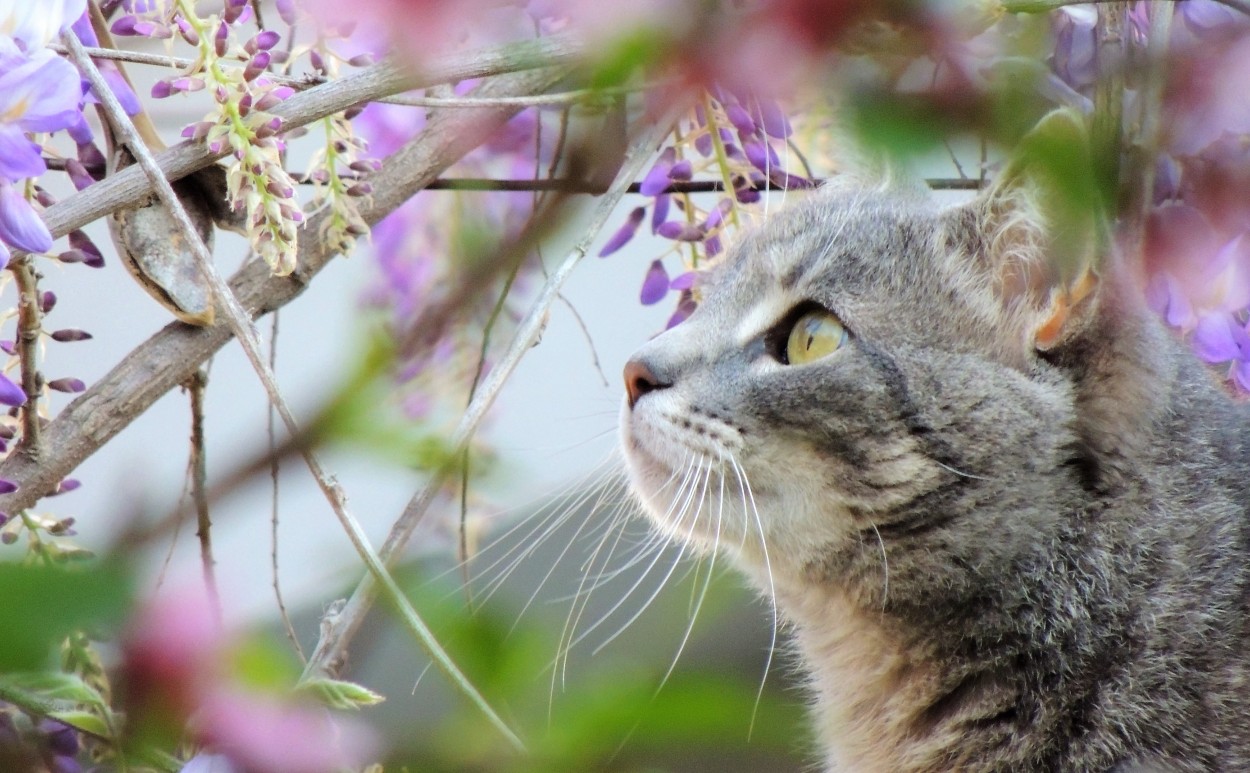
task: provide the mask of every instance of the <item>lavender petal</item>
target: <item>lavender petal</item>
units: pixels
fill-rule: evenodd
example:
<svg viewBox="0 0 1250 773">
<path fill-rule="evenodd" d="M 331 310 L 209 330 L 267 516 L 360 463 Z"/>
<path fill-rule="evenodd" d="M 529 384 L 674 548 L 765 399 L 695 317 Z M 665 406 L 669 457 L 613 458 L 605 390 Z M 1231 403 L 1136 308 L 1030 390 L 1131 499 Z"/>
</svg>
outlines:
<svg viewBox="0 0 1250 773">
<path fill-rule="evenodd" d="M 656 259 L 651 264 L 644 278 L 640 294 L 640 300 L 643 305 L 653 305 L 663 299 L 669 290 L 669 278 L 666 270 L 661 260 Z"/>
<path fill-rule="evenodd" d="M 617 251 L 632 239 L 645 216 L 645 207 L 637 207 L 632 211 L 624 224 L 617 230 L 600 251 L 599 257 L 605 257 Z"/>
<path fill-rule="evenodd" d="M 27 396 L 23 390 L 6 376 L 0 373 L 0 403 L 11 406 L 18 407 L 24 405 L 27 401 Z"/>
<path fill-rule="evenodd" d="M 46 226 L 40 217 L 17 189 L 6 181 L 0 179 L 0 239 L 9 245 L 35 254 L 47 252 L 52 247 L 52 237 Z"/>
<path fill-rule="evenodd" d="M 670 147 L 665 149 L 644 179 L 640 186 L 640 192 L 647 196 L 655 196 L 663 192 L 670 185 L 669 173 L 676 161 L 676 150 Z"/>
</svg>

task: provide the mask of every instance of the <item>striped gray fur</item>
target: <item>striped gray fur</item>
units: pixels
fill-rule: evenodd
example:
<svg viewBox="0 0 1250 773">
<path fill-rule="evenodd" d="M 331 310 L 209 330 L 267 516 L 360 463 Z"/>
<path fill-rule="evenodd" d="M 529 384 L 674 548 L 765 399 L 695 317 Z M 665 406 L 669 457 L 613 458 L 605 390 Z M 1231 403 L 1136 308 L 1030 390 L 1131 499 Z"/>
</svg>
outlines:
<svg viewBox="0 0 1250 773">
<path fill-rule="evenodd" d="M 761 591 L 775 598 L 811 684 L 817 733 L 828 769 L 854 771 L 1250 770 L 1250 637 L 1247 630 L 1247 589 L 1250 585 L 1250 416 L 1143 304 L 1136 276 L 1112 256 L 1101 260 L 1098 288 L 1066 322 L 1054 346 L 1038 347 L 1034 335 L 1050 316 L 1057 278 L 1046 271 L 1045 227 L 1024 196 L 996 190 L 966 204 L 944 209 L 913 192 L 866 189 L 833 185 L 773 215 L 702 280 L 703 301 L 691 319 L 641 347 L 626 378 L 644 378 L 622 411 L 622 437 L 634 490 L 658 529 L 699 549 L 726 552 Z M 806 304 L 833 311 L 850 334 L 843 348 L 816 362 L 785 366 L 774 357 L 778 327 Z M 697 463 L 710 493 L 697 514 L 673 507 L 675 483 Z"/>
</svg>

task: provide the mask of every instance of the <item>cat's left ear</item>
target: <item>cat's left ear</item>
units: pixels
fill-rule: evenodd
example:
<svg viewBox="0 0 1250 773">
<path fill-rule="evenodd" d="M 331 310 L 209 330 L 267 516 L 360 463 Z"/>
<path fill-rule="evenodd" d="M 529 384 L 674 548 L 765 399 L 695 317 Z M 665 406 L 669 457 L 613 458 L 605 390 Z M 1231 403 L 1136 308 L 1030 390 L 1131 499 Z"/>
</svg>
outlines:
<svg viewBox="0 0 1250 773">
<path fill-rule="evenodd" d="M 991 186 L 971 202 L 948 212 L 948 244 L 976 262 L 1015 328 L 1029 338 L 1028 344 L 1039 351 L 1048 351 L 1071 339 L 1091 318 L 1097 299 L 1099 259 L 1105 245 L 1101 197 L 1095 180 L 1090 145 L 1083 116 L 1067 109 L 1049 113 L 1025 136 Z"/>
</svg>

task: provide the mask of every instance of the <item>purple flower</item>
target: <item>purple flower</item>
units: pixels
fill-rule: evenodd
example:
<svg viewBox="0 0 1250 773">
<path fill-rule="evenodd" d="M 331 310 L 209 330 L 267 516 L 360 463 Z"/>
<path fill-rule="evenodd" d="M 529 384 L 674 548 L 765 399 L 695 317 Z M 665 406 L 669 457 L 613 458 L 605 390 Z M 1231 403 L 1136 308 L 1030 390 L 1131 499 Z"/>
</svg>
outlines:
<svg viewBox="0 0 1250 773">
<path fill-rule="evenodd" d="M 92 334 L 80 329 L 67 328 L 52 332 L 50 336 L 54 341 L 61 342 L 72 342 L 92 339 Z"/>
<path fill-rule="evenodd" d="M 656 259 L 651 264 L 644 278 L 639 299 L 643 305 L 653 305 L 663 299 L 669 290 L 669 277 L 661 260 Z"/>
<path fill-rule="evenodd" d="M 0 495 L 8 494 L 16 492 L 19 488 L 18 484 L 12 481 L 5 479 L 0 479 Z"/>
<path fill-rule="evenodd" d="M 1238 341 L 1247 341 L 1246 331 L 1228 314 L 1216 313 L 1203 316 L 1198 321 L 1194 331 L 1193 348 L 1200 358 L 1209 363 L 1221 363 L 1240 358 L 1243 348 Z"/>
<path fill-rule="evenodd" d="M 273 30 L 265 30 L 252 37 L 244 46 L 246 51 L 250 54 L 260 51 L 267 51 L 279 42 L 280 38 L 279 33 Z"/>
<path fill-rule="evenodd" d="M 661 194 L 656 196 L 651 221 L 651 230 L 653 234 L 657 233 L 659 226 L 663 224 L 667 218 L 670 209 L 671 197 L 669 194 Z"/>
<path fill-rule="evenodd" d="M 636 207 L 630 214 L 627 220 L 611 237 L 599 253 L 599 257 L 605 257 L 617 251 L 632 239 L 645 216 L 645 207 Z"/>
<path fill-rule="evenodd" d="M 736 103 L 725 106 L 726 115 L 730 121 L 741 134 L 749 136 L 755 134 L 757 130 L 756 123 L 746 109 L 739 104 Z"/>
<path fill-rule="evenodd" d="M 6 376 L 0 373 L 0 403 L 7 405 L 16 407 L 24 405 L 27 401 L 27 396 L 23 390 Z"/>
<path fill-rule="evenodd" d="M 743 150 L 750 164 L 763 172 L 768 173 L 780 167 L 780 160 L 770 145 L 762 141 L 747 139 L 743 139 Z"/>
<path fill-rule="evenodd" d="M 97 67 L 128 114 L 135 115 L 142 109 L 135 92 L 112 60 L 96 60 Z M 91 24 L 88 14 L 83 14 L 72 26 L 73 32 L 85 46 L 94 47 L 99 46 L 99 41 Z M 99 103 L 94 94 L 88 94 L 87 101 L 93 103 Z"/>
<path fill-rule="evenodd" d="M 93 268 L 102 268 L 105 263 L 101 252 L 91 239 L 81 230 L 70 231 L 68 239 L 72 252 L 76 251 L 78 255 L 78 262 Z M 59 258 L 66 263 L 75 261 L 67 261 L 63 253 Z"/>
<path fill-rule="evenodd" d="M 74 728 L 60 721 L 45 718 L 38 722 L 37 727 L 40 734 L 44 736 L 44 740 L 48 748 L 54 755 L 62 757 L 72 757 L 79 752 L 79 743 L 77 733 Z"/>
<path fill-rule="evenodd" d="M 776 101 L 769 99 L 763 99 L 756 102 L 758 110 L 757 114 L 766 134 L 776 139 L 787 139 L 792 133 L 792 127 L 784 112 Z"/>
<path fill-rule="evenodd" d="M 69 393 L 77 393 L 85 391 L 86 387 L 84 382 L 80 379 L 69 377 L 51 380 L 47 384 L 48 388 L 57 391 Z"/>
<path fill-rule="evenodd" d="M 1200 40 L 1225 40 L 1244 32 L 1248 21 L 1245 15 L 1213 0 L 1186 0 L 1177 4 L 1177 12 L 1187 30 Z"/>
<path fill-rule="evenodd" d="M 297 20 L 295 4 L 295 0 L 276 0 L 275 4 L 280 16 L 286 24 L 293 25 Z"/>
<path fill-rule="evenodd" d="M 670 329 L 684 321 L 693 313 L 697 306 L 691 291 L 687 290 L 682 292 L 678 305 L 676 309 L 669 319 L 666 325 L 666 329 Z"/>
<path fill-rule="evenodd" d="M 677 241 L 690 242 L 702 241 L 705 235 L 701 227 L 682 221 L 669 221 L 660 225 L 657 232 L 660 236 Z"/>
<path fill-rule="evenodd" d="M 50 132 L 71 127 L 81 121 L 80 103 L 82 98 L 81 82 L 74 67 L 50 51 L 43 48 L 30 56 L 19 50 L 11 40 L 0 37 L 0 176 L 12 181 L 41 174 L 46 170 L 38 146 L 26 139 L 24 132 Z"/>
<path fill-rule="evenodd" d="M 84 165 L 76 159 L 66 159 L 65 170 L 76 190 L 81 191 L 95 182 L 95 180 L 90 174 Z"/>
<path fill-rule="evenodd" d="M 665 148 L 640 185 L 640 192 L 647 196 L 655 196 L 663 192 L 670 184 L 670 172 L 676 162 L 676 153 L 675 148 Z"/>
<path fill-rule="evenodd" d="M 1097 76 L 1096 47 L 1096 34 L 1097 10 L 1091 5 L 1065 6 L 1055 16 L 1055 49 L 1052 58 L 1052 67 L 1062 81 L 1078 92 L 1093 84 Z"/>
<path fill-rule="evenodd" d="M 46 226 L 30 204 L 8 180 L 0 180 L 0 240 L 9 245 L 33 253 L 44 253 L 51 249 L 52 237 Z"/>
<path fill-rule="evenodd" d="M 669 286 L 671 290 L 684 291 L 692 288 L 697 277 L 697 272 L 693 271 L 687 271 L 680 274 L 672 279 Z"/>
<path fill-rule="evenodd" d="M 25 0 L 21 2 L 0 2 L 0 29 L 6 35 L 19 43 L 27 51 L 43 48 L 75 20 L 83 16 L 86 8 L 86 0 L 42 0 L 35 2 Z"/>
</svg>

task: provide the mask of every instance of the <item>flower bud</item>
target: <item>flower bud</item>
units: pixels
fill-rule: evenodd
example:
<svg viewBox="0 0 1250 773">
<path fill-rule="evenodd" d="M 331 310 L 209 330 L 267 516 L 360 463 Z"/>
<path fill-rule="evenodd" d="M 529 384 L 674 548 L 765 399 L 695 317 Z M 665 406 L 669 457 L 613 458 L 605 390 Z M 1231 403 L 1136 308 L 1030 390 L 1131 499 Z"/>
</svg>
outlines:
<svg viewBox="0 0 1250 773">
<path fill-rule="evenodd" d="M 85 391 L 86 387 L 84 382 L 80 379 L 69 377 L 64 378 L 55 379 L 47 383 L 48 387 L 53 390 L 68 393 L 79 393 Z"/>
</svg>

